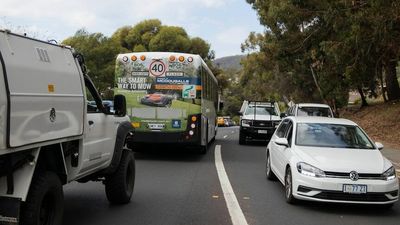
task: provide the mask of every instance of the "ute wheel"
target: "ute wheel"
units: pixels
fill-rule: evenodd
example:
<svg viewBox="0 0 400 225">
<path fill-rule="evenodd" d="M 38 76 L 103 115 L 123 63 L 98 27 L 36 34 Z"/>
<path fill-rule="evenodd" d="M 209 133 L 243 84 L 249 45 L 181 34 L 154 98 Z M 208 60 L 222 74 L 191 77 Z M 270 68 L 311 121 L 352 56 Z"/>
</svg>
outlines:
<svg viewBox="0 0 400 225">
<path fill-rule="evenodd" d="M 296 203 L 296 200 L 293 195 L 293 189 L 292 176 L 290 167 L 288 168 L 287 168 L 285 176 L 285 198 L 287 203 L 292 204 Z"/>
<path fill-rule="evenodd" d="M 266 163 L 266 176 L 268 180 L 276 180 L 276 177 L 271 168 L 271 162 L 269 152 L 267 152 Z"/>
<path fill-rule="evenodd" d="M 246 136 L 241 132 L 239 132 L 239 144 L 241 145 L 245 145 L 246 143 Z"/>
<path fill-rule="evenodd" d="M 105 184 L 105 189 L 107 198 L 110 203 L 117 204 L 124 204 L 129 202 L 131 198 L 133 192 L 135 180 L 135 161 L 134 156 L 132 152 L 128 150 L 124 150 L 122 155 L 121 160 L 116 172 L 106 177 Z"/>
<path fill-rule="evenodd" d="M 28 225 L 58 225 L 62 224 L 63 210 L 63 199 L 64 199 L 61 181 L 57 175 L 53 172 L 40 172 L 33 177 L 33 178 L 29 192 L 25 203 L 22 204 L 21 213 L 21 224 Z"/>
</svg>

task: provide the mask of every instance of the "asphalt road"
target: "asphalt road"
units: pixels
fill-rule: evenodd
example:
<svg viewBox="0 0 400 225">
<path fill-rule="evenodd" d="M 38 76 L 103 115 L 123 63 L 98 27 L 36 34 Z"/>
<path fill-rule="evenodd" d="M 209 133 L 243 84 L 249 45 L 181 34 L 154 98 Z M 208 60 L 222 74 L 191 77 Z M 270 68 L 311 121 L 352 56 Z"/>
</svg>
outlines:
<svg viewBox="0 0 400 225">
<path fill-rule="evenodd" d="M 278 182 L 267 181 L 264 174 L 265 142 L 256 142 L 243 146 L 238 145 L 238 127 L 220 128 L 217 138 L 206 155 L 201 155 L 181 149 L 176 149 L 160 147 L 145 153 L 136 153 L 136 181 L 134 195 L 130 204 L 120 206 L 109 204 L 106 198 L 103 185 L 97 181 L 84 184 L 72 183 L 64 187 L 65 199 L 64 225 L 86 225 L 90 224 L 103 225 L 170 225 L 190 224 L 197 225 L 232 225 L 231 217 L 228 210 L 215 165 L 214 150 L 216 145 L 221 145 L 221 154 L 226 173 L 247 223 L 253 225 L 322 225 L 400 225 L 400 203 L 396 203 L 392 209 L 385 209 L 373 206 L 330 204 L 310 202 L 301 202 L 296 205 L 290 205 L 285 202 L 283 186 Z"/>
</svg>

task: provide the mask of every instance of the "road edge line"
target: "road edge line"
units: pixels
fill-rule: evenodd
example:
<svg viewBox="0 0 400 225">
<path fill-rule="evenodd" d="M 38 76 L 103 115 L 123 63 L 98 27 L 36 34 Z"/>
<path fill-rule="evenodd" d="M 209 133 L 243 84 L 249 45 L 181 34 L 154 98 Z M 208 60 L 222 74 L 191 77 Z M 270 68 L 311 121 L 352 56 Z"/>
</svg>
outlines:
<svg viewBox="0 0 400 225">
<path fill-rule="evenodd" d="M 225 201 L 230 215 L 231 219 L 233 225 L 248 225 L 248 224 L 241 208 L 231 185 L 228 177 L 222 160 L 221 151 L 221 145 L 216 145 L 215 148 L 215 164 L 218 176 L 220 183 L 224 196 Z"/>
</svg>

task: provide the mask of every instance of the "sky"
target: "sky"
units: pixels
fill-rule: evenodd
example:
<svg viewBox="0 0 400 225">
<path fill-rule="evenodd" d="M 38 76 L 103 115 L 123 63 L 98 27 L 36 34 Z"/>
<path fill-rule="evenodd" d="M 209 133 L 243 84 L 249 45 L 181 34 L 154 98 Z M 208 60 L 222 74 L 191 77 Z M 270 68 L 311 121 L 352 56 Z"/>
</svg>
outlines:
<svg viewBox="0 0 400 225">
<path fill-rule="evenodd" d="M 1 0 L 0 15 L 0 28 L 9 29 L 14 32 L 25 33 L 29 36 L 44 40 L 49 40 L 53 39 L 60 42 L 66 38 L 74 35 L 77 30 L 84 28 L 90 33 L 99 32 L 109 37 L 119 28 L 127 25 L 132 26 L 145 19 L 160 19 L 164 25 L 183 27 L 191 37 L 200 37 L 210 43 L 212 48 L 216 53 L 216 58 L 233 55 L 241 54 L 240 46 L 245 40 L 250 32 L 263 32 L 264 27 L 260 25 L 257 14 L 245 0 L 110 0 L 106 1 L 102 0 Z"/>
</svg>

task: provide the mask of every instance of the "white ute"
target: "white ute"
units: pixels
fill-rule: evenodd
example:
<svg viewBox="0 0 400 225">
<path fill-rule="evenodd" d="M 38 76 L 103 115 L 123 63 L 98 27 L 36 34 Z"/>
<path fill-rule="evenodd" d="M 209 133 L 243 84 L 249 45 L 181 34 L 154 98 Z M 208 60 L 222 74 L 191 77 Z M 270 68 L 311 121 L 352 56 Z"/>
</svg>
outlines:
<svg viewBox="0 0 400 225">
<path fill-rule="evenodd" d="M 135 176 L 135 163 L 132 151 L 126 148 L 125 141 L 132 137 L 133 129 L 129 119 L 126 115 L 126 102 L 124 96 L 119 95 L 115 96 L 113 113 L 108 107 L 102 105 L 102 101 L 92 82 L 86 73 L 83 57 L 75 53 L 72 48 L 48 43 L 0 30 L 0 224 L 47 225 L 61 225 L 63 212 L 63 194 L 62 185 L 72 182 L 103 181 L 108 200 L 112 203 L 126 203 L 130 201 L 133 191 Z M 95 105 L 87 103 L 95 100 Z"/>
</svg>

